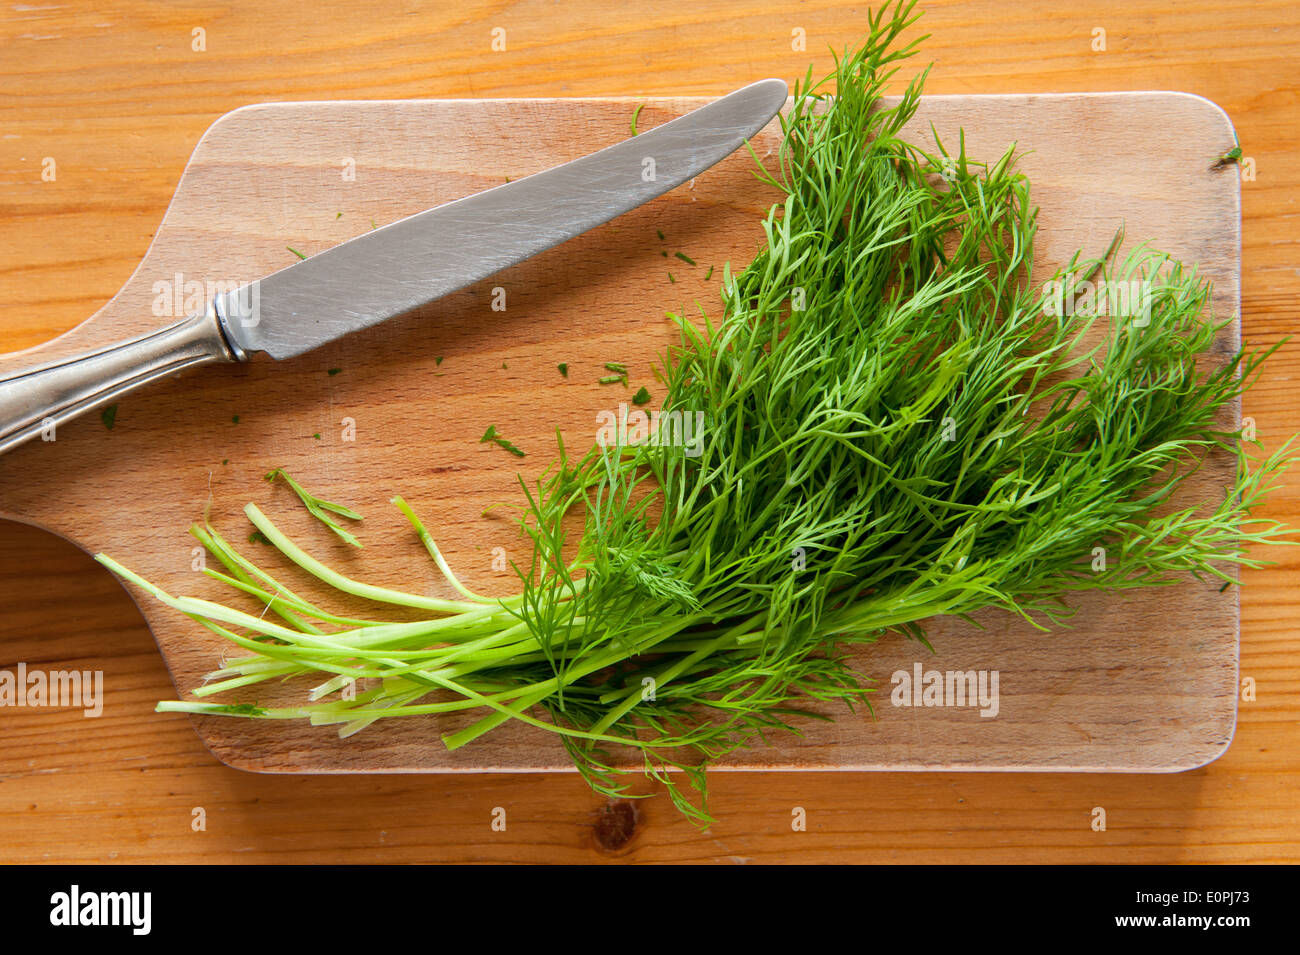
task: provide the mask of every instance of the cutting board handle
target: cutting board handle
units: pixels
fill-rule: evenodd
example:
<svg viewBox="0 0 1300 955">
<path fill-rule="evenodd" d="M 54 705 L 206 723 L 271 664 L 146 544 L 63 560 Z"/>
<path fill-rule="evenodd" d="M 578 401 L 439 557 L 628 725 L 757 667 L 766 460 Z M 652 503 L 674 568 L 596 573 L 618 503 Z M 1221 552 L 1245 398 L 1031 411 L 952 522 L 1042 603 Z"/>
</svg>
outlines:
<svg viewBox="0 0 1300 955">
<path fill-rule="evenodd" d="M 0 377 L 0 454 L 43 433 L 52 436 L 56 426 L 87 412 L 106 405 L 138 387 L 193 366 L 219 361 L 232 362 L 238 359 L 222 332 L 214 302 L 207 309 L 166 327 L 97 349 L 10 372 Z"/>
</svg>

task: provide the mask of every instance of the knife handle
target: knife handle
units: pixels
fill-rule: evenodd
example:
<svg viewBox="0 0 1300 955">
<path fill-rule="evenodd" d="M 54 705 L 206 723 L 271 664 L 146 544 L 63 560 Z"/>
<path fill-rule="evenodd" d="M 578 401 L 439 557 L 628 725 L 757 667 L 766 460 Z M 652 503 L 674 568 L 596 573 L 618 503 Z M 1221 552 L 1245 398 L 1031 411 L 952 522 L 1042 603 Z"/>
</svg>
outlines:
<svg viewBox="0 0 1300 955">
<path fill-rule="evenodd" d="M 109 403 L 140 386 L 191 367 L 212 362 L 232 362 L 240 359 L 225 340 L 214 302 L 207 309 L 171 325 L 104 348 L 13 372 L 0 378 L 0 455 L 39 435 L 42 431 Z"/>
</svg>

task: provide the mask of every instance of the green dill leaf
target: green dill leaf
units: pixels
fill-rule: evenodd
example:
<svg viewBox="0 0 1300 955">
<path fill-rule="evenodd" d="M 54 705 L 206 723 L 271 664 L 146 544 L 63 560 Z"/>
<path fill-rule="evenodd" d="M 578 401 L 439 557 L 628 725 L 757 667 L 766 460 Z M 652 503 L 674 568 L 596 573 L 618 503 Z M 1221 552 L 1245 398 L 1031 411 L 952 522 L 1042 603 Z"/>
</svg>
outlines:
<svg viewBox="0 0 1300 955">
<path fill-rule="evenodd" d="M 253 717 L 267 715 L 267 710 L 252 703 L 236 703 L 234 704 L 225 704 L 213 706 L 204 711 L 216 715 L 246 716 Z"/>
<path fill-rule="evenodd" d="M 673 254 L 677 258 L 692 266 L 696 266 L 696 262 L 691 258 L 682 252 L 678 251 Z"/>
<path fill-rule="evenodd" d="M 490 442 L 495 443 L 512 454 L 518 457 L 522 457 L 526 456 L 525 452 L 503 437 L 497 431 L 495 425 L 490 425 L 485 432 L 479 443 L 486 443 Z"/>
<path fill-rule="evenodd" d="M 265 708 L 257 706 L 253 703 L 226 703 L 208 710 L 209 713 L 224 713 L 228 716 L 266 716 Z"/>
<path fill-rule="evenodd" d="M 107 430 L 113 430 L 115 425 L 118 408 L 118 403 L 113 403 L 103 408 L 100 413 L 101 421 Z"/>
<path fill-rule="evenodd" d="M 1216 163 L 1217 166 L 1223 166 L 1238 163 L 1242 159 L 1243 153 L 1239 144 L 1219 157 Z"/>
<path fill-rule="evenodd" d="M 286 249 L 292 253 L 300 259 L 306 260 L 307 256 L 304 253 L 290 246 L 286 246 Z"/>
<path fill-rule="evenodd" d="M 651 400 L 651 396 L 647 388 L 643 386 L 635 394 L 632 399 L 633 404 L 638 405 L 643 405 L 647 403 Z"/>
</svg>

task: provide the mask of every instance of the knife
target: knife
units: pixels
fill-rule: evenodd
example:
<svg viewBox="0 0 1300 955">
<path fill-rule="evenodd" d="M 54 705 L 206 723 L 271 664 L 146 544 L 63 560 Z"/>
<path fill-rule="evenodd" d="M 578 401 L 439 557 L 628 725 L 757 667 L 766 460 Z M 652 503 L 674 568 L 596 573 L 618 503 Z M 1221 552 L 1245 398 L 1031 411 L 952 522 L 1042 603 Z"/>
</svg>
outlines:
<svg viewBox="0 0 1300 955">
<path fill-rule="evenodd" d="M 292 358 L 348 334 L 391 318 L 465 287 L 606 222 L 678 186 L 723 159 L 765 126 L 787 101 L 787 86 L 779 79 L 756 82 L 656 128 L 560 166 L 418 213 L 350 240 L 237 289 L 215 295 L 205 309 L 170 325 L 101 349 L 18 371 L 0 378 L 0 453 L 157 379 L 203 363 L 244 361 L 259 350 L 278 360 Z"/>
</svg>

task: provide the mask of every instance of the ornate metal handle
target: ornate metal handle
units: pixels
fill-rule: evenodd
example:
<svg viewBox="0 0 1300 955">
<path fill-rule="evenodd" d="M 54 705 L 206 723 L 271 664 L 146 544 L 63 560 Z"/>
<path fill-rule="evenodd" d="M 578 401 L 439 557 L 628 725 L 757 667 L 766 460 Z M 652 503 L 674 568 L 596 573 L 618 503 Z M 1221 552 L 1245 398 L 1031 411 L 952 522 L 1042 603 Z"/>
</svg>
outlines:
<svg viewBox="0 0 1300 955">
<path fill-rule="evenodd" d="M 112 401 L 135 388 L 190 367 L 217 361 L 232 362 L 241 359 L 225 340 L 215 305 L 210 305 L 205 311 L 168 326 L 111 346 L 12 373 L 0 379 L 0 455 L 41 433 L 44 428 L 58 425 Z"/>
</svg>

